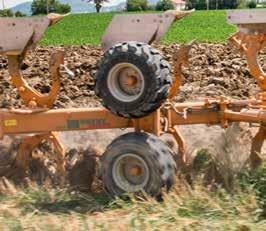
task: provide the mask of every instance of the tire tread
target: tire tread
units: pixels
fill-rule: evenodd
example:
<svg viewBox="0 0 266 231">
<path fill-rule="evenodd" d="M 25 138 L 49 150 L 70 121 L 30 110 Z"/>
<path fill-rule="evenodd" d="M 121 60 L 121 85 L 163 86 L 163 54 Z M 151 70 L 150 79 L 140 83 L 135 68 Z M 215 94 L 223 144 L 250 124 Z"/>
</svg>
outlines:
<svg viewBox="0 0 266 231">
<path fill-rule="evenodd" d="M 96 75 L 95 80 L 96 81 L 95 88 L 95 94 L 99 97 L 104 101 L 104 92 L 102 88 L 100 83 L 106 75 L 101 69 L 101 67 L 107 64 L 113 55 L 120 53 L 130 52 L 143 58 L 147 61 L 145 61 L 148 66 L 153 69 L 154 75 L 154 79 L 158 79 L 161 81 L 156 81 L 156 86 L 151 93 L 153 97 L 150 97 L 149 101 L 145 102 L 141 105 L 136 105 L 137 110 L 127 111 L 120 111 L 113 105 L 108 104 L 104 103 L 104 106 L 112 112 L 123 117 L 129 118 L 138 118 L 143 117 L 154 111 L 161 106 L 161 105 L 167 98 L 172 81 L 170 73 L 170 67 L 169 63 L 165 60 L 157 49 L 153 48 L 149 45 L 144 43 L 136 42 L 127 42 L 123 43 L 119 43 L 114 46 L 105 52 L 103 60 L 100 63 L 100 67 Z"/>
</svg>

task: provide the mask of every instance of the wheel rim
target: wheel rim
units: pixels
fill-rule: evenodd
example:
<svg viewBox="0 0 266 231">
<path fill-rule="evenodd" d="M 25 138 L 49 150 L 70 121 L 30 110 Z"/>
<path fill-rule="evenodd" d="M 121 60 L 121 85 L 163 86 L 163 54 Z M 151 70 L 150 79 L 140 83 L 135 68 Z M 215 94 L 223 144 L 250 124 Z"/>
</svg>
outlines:
<svg viewBox="0 0 266 231">
<path fill-rule="evenodd" d="M 108 88 L 111 94 L 117 99 L 124 102 L 131 102 L 139 98 L 139 96 L 143 93 L 144 89 L 144 78 L 142 73 L 135 65 L 128 63 L 120 63 L 118 64 L 117 64 L 109 71 L 107 80 Z"/>
<path fill-rule="evenodd" d="M 134 192 L 139 191 L 144 188 L 147 183 L 149 179 L 150 172 L 148 167 L 146 163 L 142 158 L 135 154 L 129 154 L 131 153 L 127 154 L 124 154 L 116 159 L 113 166 L 112 173 L 114 181 L 119 188 L 126 192 Z"/>
</svg>

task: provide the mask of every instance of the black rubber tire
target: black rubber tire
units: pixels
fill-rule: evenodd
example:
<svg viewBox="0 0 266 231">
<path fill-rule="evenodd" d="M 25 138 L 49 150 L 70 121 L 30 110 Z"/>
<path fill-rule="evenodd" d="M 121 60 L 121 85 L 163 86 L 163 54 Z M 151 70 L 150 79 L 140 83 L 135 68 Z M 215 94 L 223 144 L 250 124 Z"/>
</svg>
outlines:
<svg viewBox="0 0 266 231">
<path fill-rule="evenodd" d="M 106 51 L 100 63 L 99 68 L 96 74 L 96 82 L 95 91 L 96 95 L 102 99 L 102 105 L 117 115 L 128 118 L 137 118 L 145 116 L 152 112 L 161 106 L 162 103 L 167 99 L 172 80 L 170 73 L 170 65 L 162 56 L 159 51 L 146 44 L 138 42 L 127 42 L 123 43 L 119 43 Z M 112 95 L 108 88 L 107 80 L 109 71 L 117 64 L 126 62 L 134 65 L 142 72 L 144 79 L 144 89 L 141 95 L 133 101 L 129 102 L 125 102 L 121 101 Z"/>
<path fill-rule="evenodd" d="M 125 154 L 132 153 L 143 160 L 146 164 L 149 170 L 148 180 L 145 186 L 140 190 L 144 190 L 147 194 L 158 198 L 161 196 L 162 188 L 166 187 L 167 191 L 170 189 L 174 182 L 174 178 L 176 171 L 176 165 L 172 156 L 171 149 L 162 141 L 156 136 L 151 134 L 145 133 L 141 133 L 131 132 L 123 135 L 114 140 L 107 148 L 104 154 L 100 159 L 100 176 L 102 180 L 106 190 L 111 196 L 118 196 L 126 192 L 118 186 L 115 182 L 113 174 L 113 169 L 115 160 Z"/>
<path fill-rule="evenodd" d="M 174 135 L 172 135 L 168 133 L 165 133 L 163 134 L 159 137 L 160 139 L 161 140 L 170 148 L 172 152 L 170 153 L 173 155 L 173 159 L 174 159 L 176 164 L 177 164 L 179 170 L 179 157 L 180 159 L 178 148 L 178 144 L 176 140 L 173 136 Z"/>
</svg>

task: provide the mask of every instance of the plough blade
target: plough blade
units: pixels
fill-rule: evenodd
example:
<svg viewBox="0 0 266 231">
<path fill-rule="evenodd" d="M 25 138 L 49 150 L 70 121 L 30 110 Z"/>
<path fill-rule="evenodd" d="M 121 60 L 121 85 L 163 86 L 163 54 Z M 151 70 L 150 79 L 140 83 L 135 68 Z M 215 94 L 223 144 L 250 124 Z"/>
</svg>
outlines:
<svg viewBox="0 0 266 231">
<path fill-rule="evenodd" d="M 27 48 L 34 48 L 34 46 L 42 37 L 45 32 L 49 26 L 61 20 L 65 16 L 55 14 L 51 14 L 45 17 L 21 18 L 0 18 L 0 33 L 1 37 L 0 42 L 0 54 L 13 55 L 19 55 L 23 53 Z"/>
<path fill-rule="evenodd" d="M 254 78 L 257 80 L 258 84 L 262 91 L 266 91 L 266 75 L 263 70 L 260 66 L 257 59 L 259 51 L 265 46 L 266 38 L 266 10 L 252 10 L 230 11 L 228 13 L 228 20 L 229 22 L 238 26 L 238 32 L 231 36 L 230 41 L 234 43 L 246 56 L 250 71 Z"/>
<path fill-rule="evenodd" d="M 234 10 L 228 11 L 228 13 L 227 18 L 229 23 L 238 25 L 239 31 L 247 33 L 266 33 L 266 11 L 265 9 L 261 9 L 257 10 Z"/>
<path fill-rule="evenodd" d="M 171 10 L 161 14 L 139 14 L 115 15 L 112 20 L 105 32 L 102 38 L 102 46 L 104 50 L 107 50 L 114 45 L 120 42 L 133 41 L 143 42 L 149 44 L 155 41 L 159 41 L 167 31 L 174 21 L 178 20 L 190 14 L 193 11 L 186 11 L 182 12 Z"/>
</svg>

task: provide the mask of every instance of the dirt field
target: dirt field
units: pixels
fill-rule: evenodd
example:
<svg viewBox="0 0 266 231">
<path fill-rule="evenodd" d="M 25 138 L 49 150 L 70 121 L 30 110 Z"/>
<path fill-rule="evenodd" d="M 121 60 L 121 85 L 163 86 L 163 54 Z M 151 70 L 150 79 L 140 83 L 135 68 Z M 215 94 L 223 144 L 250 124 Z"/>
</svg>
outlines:
<svg viewBox="0 0 266 231">
<path fill-rule="evenodd" d="M 215 44 L 195 44 L 191 51 L 190 68 L 184 71 L 184 76 L 183 85 L 175 100 L 181 102 L 187 100 L 193 100 L 201 98 L 205 96 L 212 97 L 226 96 L 236 98 L 247 98 L 254 95 L 258 89 L 253 78 L 250 75 L 244 57 L 242 57 L 238 50 L 229 45 Z M 103 53 L 100 47 L 86 46 L 72 46 L 68 47 L 39 47 L 27 57 L 26 63 L 30 62 L 30 66 L 25 65 L 23 73 L 27 78 L 32 86 L 44 93 L 49 91 L 49 82 L 48 63 L 51 53 L 56 49 L 64 49 L 66 52 L 65 61 L 65 65 L 76 74 L 73 79 L 63 72 L 62 77 L 62 85 L 60 94 L 54 106 L 57 107 L 81 107 L 79 106 L 90 107 L 100 105 L 98 99 L 93 95 L 94 83 L 93 78 L 97 69 L 97 62 Z M 5 58 L 0 57 L 0 78 L 1 83 L 0 94 L 0 103 L 2 108 L 7 107 L 14 107 L 21 106 L 15 91 L 10 85 L 8 81 L 7 62 Z M 176 43 L 168 46 L 159 45 L 158 48 L 170 62 L 173 51 L 179 47 Z M 266 53 L 265 49 L 260 56 L 261 63 L 265 65 Z"/>
<path fill-rule="evenodd" d="M 254 80 L 250 75 L 244 57 L 242 57 L 238 50 L 229 45 L 217 44 L 195 44 L 191 51 L 190 68 L 183 70 L 184 77 L 182 86 L 178 94 L 175 99 L 178 102 L 199 100 L 207 96 L 210 98 L 216 98 L 222 96 L 239 99 L 252 97 L 259 90 Z M 65 64 L 69 69 L 75 73 L 75 77 L 71 77 L 62 71 L 62 85 L 60 94 L 54 106 L 56 108 L 83 107 L 88 107 L 101 106 L 99 100 L 94 94 L 94 82 L 93 78 L 97 69 L 97 63 L 103 53 L 100 47 L 90 46 L 71 46 L 69 47 L 39 47 L 27 57 L 23 70 L 23 74 L 30 84 L 43 93 L 48 92 L 50 82 L 48 70 L 48 63 L 51 53 L 57 49 L 63 49 L 66 51 Z M 86 149 L 91 146 L 97 149 L 98 154 L 102 153 L 106 145 L 117 136 L 125 131 L 117 130 L 107 131 L 73 132 L 62 133 L 60 136 L 70 154 L 66 156 L 71 159 L 72 148 L 77 149 Z M 188 144 L 188 150 L 191 154 L 196 150 L 203 147 L 211 148 L 218 153 L 223 149 L 222 144 L 217 144 L 224 134 L 223 130 L 215 126 L 210 128 L 199 125 L 195 131 L 195 126 L 188 126 L 180 128 Z M 23 107 L 15 89 L 10 84 L 7 69 L 7 61 L 4 57 L 0 57 L 0 108 Z M 38 164 L 44 165 L 44 169 L 48 167 L 49 171 L 43 170 L 45 175 L 51 175 L 54 170 L 53 158 L 51 161 L 51 150 L 46 151 L 49 146 L 41 148 L 41 154 L 37 152 L 36 156 Z M 158 45 L 157 47 L 171 63 L 172 52 L 180 47 L 176 43 L 168 46 Z M 266 70 L 266 50 L 264 50 L 260 56 L 260 60 Z M 46 180 L 37 172 L 35 167 L 33 166 L 35 172 L 31 178 L 36 180 L 36 176 L 42 182 Z M 75 160 L 71 160 L 74 164 L 84 156 L 74 155 Z M 248 141 L 243 148 L 246 152 L 244 159 L 246 159 L 248 147 Z M 85 163 L 84 168 L 89 168 Z M 43 154 L 46 158 L 40 158 Z M 10 142 L 7 138 L 5 142 Z M 4 160 L 6 156 L 2 154 Z M 1 174 L 5 176 L 5 171 Z"/>
</svg>

